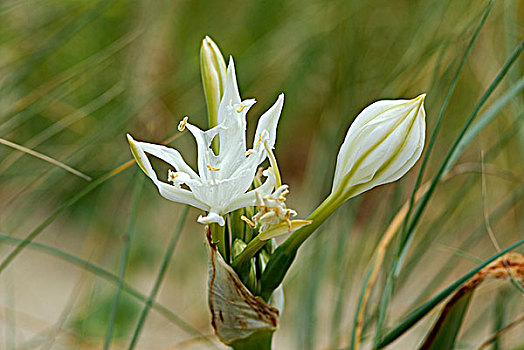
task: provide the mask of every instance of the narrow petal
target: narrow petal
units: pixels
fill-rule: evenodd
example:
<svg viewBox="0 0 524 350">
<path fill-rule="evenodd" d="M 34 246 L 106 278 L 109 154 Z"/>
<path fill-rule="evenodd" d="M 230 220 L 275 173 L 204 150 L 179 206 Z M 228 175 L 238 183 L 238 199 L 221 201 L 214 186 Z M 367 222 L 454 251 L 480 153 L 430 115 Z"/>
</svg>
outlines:
<svg viewBox="0 0 524 350">
<path fill-rule="evenodd" d="M 218 112 L 218 122 L 223 128 L 219 134 L 220 149 L 219 154 L 218 167 L 224 169 L 223 178 L 231 176 L 233 169 L 237 168 L 240 162 L 245 158 L 246 142 L 245 131 L 246 133 L 246 114 L 251 107 L 256 101 L 252 99 L 241 101 L 240 95 L 238 91 L 234 63 L 230 58 L 227 74 L 224 94 L 221 101 Z"/>
<path fill-rule="evenodd" d="M 145 153 L 140 146 L 139 143 L 134 140 L 130 134 L 127 134 L 128 143 L 129 143 L 131 151 L 137 163 L 144 173 L 150 178 L 154 181 L 156 181 L 157 177 L 155 172 L 152 167 Z"/>
<path fill-rule="evenodd" d="M 144 143 L 135 141 L 128 133 L 128 139 L 131 150 L 139 166 L 153 182 L 157 187 L 161 195 L 168 200 L 190 205 L 204 210 L 208 210 L 209 206 L 199 200 L 189 191 L 176 186 L 165 183 L 159 180 L 145 152 L 146 149 L 152 154 L 164 160 L 176 168 L 180 171 L 184 168 L 186 168 L 192 173 L 183 173 L 189 178 L 192 176 L 198 177 L 190 167 L 185 164 L 178 152 L 172 149 L 162 146 Z M 177 154 L 180 159 L 177 158 Z"/>
<path fill-rule="evenodd" d="M 151 179 L 154 172 L 144 152 L 146 152 L 154 156 L 159 158 L 174 167 L 178 171 L 186 173 L 193 178 L 198 178 L 198 176 L 191 167 L 189 167 L 182 157 L 179 152 L 174 149 L 165 146 L 136 141 L 128 133 L 127 137 L 133 154 L 139 165 Z M 148 167 L 145 167 L 147 162 Z"/>
<path fill-rule="evenodd" d="M 255 205 L 256 196 L 257 192 L 260 196 L 266 196 L 271 194 L 275 186 L 276 180 L 274 174 L 271 172 L 266 170 L 264 173 L 267 177 L 266 181 L 259 187 L 250 191 L 239 196 L 233 201 L 230 203 L 224 212 L 230 212 L 243 207 L 246 207 Z"/>
<path fill-rule="evenodd" d="M 246 131 L 246 114 L 251 107 L 256 101 L 253 99 L 243 100 L 240 105 L 235 105 L 229 112 L 220 125 L 222 128 L 219 133 L 220 147 L 218 161 L 218 167 L 224 169 L 223 178 L 230 177 L 245 159 L 246 143 L 246 139 L 245 135 Z"/>
<path fill-rule="evenodd" d="M 159 181 L 154 184 L 156 184 L 160 194 L 165 198 L 171 201 L 189 205 L 206 211 L 210 209 L 208 205 L 196 199 L 194 195 L 189 191 L 176 186 L 172 185 Z"/>
<path fill-rule="evenodd" d="M 276 141 L 276 132 L 278 123 L 281 113 L 283 107 L 284 99 L 284 94 L 280 94 L 277 100 L 272 107 L 263 114 L 259 119 L 258 123 L 254 137 L 253 146 L 254 148 L 264 131 L 268 131 L 268 142 L 267 140 L 268 147 L 273 148 Z"/>
<path fill-rule="evenodd" d="M 232 57 L 230 57 L 226 75 L 226 81 L 223 94 L 222 99 L 219 106 L 217 124 L 221 124 L 226 113 L 228 108 L 236 104 L 240 104 L 241 102 L 240 94 L 238 88 L 234 62 Z"/>
<path fill-rule="evenodd" d="M 195 126 L 191 124 L 187 123 L 186 127 L 193 135 L 196 141 L 197 145 L 197 150 L 198 154 L 197 157 L 198 169 L 200 177 L 204 180 L 210 180 L 208 165 L 215 168 L 216 162 L 216 157 L 210 147 L 212 140 L 222 127 L 220 125 L 216 127 L 205 132 Z"/>
</svg>

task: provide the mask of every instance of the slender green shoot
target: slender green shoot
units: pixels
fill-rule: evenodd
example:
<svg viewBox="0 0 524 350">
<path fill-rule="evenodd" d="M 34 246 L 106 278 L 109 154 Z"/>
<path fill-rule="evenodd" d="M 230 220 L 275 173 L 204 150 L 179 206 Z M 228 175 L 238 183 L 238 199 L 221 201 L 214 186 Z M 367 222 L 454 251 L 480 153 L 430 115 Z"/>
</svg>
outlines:
<svg viewBox="0 0 524 350">
<path fill-rule="evenodd" d="M 182 232 L 183 226 L 188 213 L 189 207 L 185 205 L 180 212 L 177 224 L 170 241 L 160 268 L 157 274 L 153 288 L 150 293 L 150 294 L 145 303 L 141 313 L 131 341 L 128 349 L 130 350 L 134 349 L 138 341 L 140 334 L 150 310 L 155 300 L 161 285 L 175 249 Z"/>
<path fill-rule="evenodd" d="M 138 174 L 133 192 L 133 196 L 129 218 L 128 228 L 124 238 L 124 249 L 121 256 L 118 274 L 118 282 L 110 313 L 104 346 L 104 350 L 108 350 L 110 347 L 113 335 L 113 331 L 119 304 L 124 277 L 129 258 L 132 237 L 135 230 L 139 202 L 141 195 L 144 182 L 144 177 Z"/>
</svg>

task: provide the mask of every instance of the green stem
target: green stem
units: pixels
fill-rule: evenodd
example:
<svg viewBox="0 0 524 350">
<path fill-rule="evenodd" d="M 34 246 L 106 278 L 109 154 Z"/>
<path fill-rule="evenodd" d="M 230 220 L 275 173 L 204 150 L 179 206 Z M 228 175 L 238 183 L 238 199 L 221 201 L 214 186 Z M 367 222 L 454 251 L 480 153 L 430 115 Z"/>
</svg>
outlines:
<svg viewBox="0 0 524 350">
<path fill-rule="evenodd" d="M 260 240 L 257 236 L 249 242 L 249 243 L 239 256 L 234 260 L 231 266 L 236 270 L 243 264 L 251 260 L 251 259 L 259 250 L 263 248 L 268 241 L 266 240 Z"/>
<path fill-rule="evenodd" d="M 124 277 L 128 263 L 131 247 L 131 239 L 135 230 L 136 225 L 139 202 L 141 195 L 144 182 L 144 176 L 138 174 L 135 186 L 129 222 L 127 232 L 124 238 L 124 249 L 120 261 L 118 277 L 118 283 L 111 309 L 110 316 L 106 333 L 106 337 L 104 345 L 104 350 L 109 350 L 113 336 L 113 331 L 120 301 L 121 292 L 123 287 Z"/>
<path fill-rule="evenodd" d="M 261 332 L 255 333 L 248 337 L 235 342 L 230 346 L 235 350 L 271 350 L 271 343 L 273 334 L 272 330 L 268 332 Z"/>
<path fill-rule="evenodd" d="M 312 235 L 319 226 L 345 201 L 346 196 L 340 196 L 337 194 L 331 194 L 307 219 L 314 221 L 309 225 L 301 228 L 292 233 L 290 237 L 276 249 L 270 258 L 260 280 L 260 290 L 259 294 L 264 300 L 268 301 L 272 293 L 280 284 L 288 271 L 300 247 L 305 240 Z"/>
<path fill-rule="evenodd" d="M 225 226 L 221 226 L 217 224 L 211 224 L 210 227 L 212 238 L 214 242 L 217 242 L 217 246 L 220 253 L 223 258 L 227 261 L 226 249 L 225 230 Z"/>
</svg>

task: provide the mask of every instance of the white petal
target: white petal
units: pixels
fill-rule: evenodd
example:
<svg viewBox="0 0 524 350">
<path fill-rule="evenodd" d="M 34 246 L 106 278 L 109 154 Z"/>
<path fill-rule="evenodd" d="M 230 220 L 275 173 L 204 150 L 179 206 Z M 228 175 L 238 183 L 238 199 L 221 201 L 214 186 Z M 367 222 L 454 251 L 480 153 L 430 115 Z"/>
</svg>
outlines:
<svg viewBox="0 0 524 350">
<path fill-rule="evenodd" d="M 245 133 L 246 131 L 246 114 L 251 107 L 256 101 L 252 99 L 241 101 L 236 80 L 235 70 L 233 61 L 231 58 L 228 68 L 224 94 L 221 101 L 218 112 L 218 121 L 222 128 L 219 133 L 219 139 L 220 147 L 217 167 L 223 169 L 223 173 L 220 174 L 221 178 L 227 178 L 231 176 L 236 168 L 238 168 L 245 157 L 246 143 Z"/>
<path fill-rule="evenodd" d="M 234 106 L 223 119 L 221 124 L 222 128 L 219 133 L 220 147 L 218 161 L 218 167 L 224 170 L 223 177 L 224 178 L 230 177 L 245 159 L 246 143 L 246 139 L 245 135 L 246 131 L 246 114 L 250 108 L 255 102 L 255 100 L 251 99 L 243 101 L 240 105 Z"/>
<path fill-rule="evenodd" d="M 222 123 L 223 119 L 226 114 L 228 107 L 232 106 L 236 104 L 240 104 L 241 100 L 238 88 L 234 62 L 232 57 L 230 57 L 226 75 L 226 81 L 224 91 L 221 102 L 220 102 L 217 120 L 218 124 Z"/>
<path fill-rule="evenodd" d="M 284 94 L 280 94 L 277 100 L 272 107 L 263 114 L 259 119 L 258 123 L 254 137 L 253 143 L 253 147 L 256 151 L 256 147 L 265 147 L 262 145 L 256 146 L 260 138 L 266 130 L 268 134 L 268 139 L 267 141 L 268 147 L 272 149 L 274 147 L 276 140 L 276 133 L 277 127 L 283 106 L 284 100 Z M 259 165 L 265 158 L 265 151 L 258 156 L 259 160 Z"/>
<path fill-rule="evenodd" d="M 400 149 L 395 157 L 396 164 L 391 164 L 385 171 L 381 173 L 377 181 L 383 183 L 396 181 L 406 173 L 416 162 L 419 158 L 423 150 L 425 139 L 425 112 L 422 107 L 420 112 L 422 116 L 417 116 L 411 129 L 411 130 L 403 144 L 403 147 Z"/>
<path fill-rule="evenodd" d="M 140 151 L 138 155 L 143 165 L 148 165 L 144 171 L 146 172 L 151 179 L 154 172 L 147 157 L 144 152 L 148 153 L 163 160 L 172 166 L 178 171 L 183 172 L 194 178 L 198 178 L 198 176 L 191 167 L 189 167 L 182 157 L 179 152 L 174 149 L 165 146 L 136 141 L 128 133 L 128 140 L 133 154 L 137 159 L 136 150 Z"/>
<path fill-rule="evenodd" d="M 239 196 L 233 201 L 227 207 L 225 212 L 230 212 L 240 208 L 251 206 L 255 205 L 256 197 L 256 193 L 262 196 L 266 196 L 271 194 L 275 186 L 276 179 L 273 173 L 268 171 L 263 172 L 267 177 L 266 181 L 259 187 L 250 191 Z"/>
<path fill-rule="evenodd" d="M 147 156 L 140 145 L 140 143 L 135 141 L 130 134 L 127 134 L 127 138 L 130 146 L 131 151 L 136 161 L 139 166 L 146 174 L 150 178 L 154 181 L 157 181 L 157 177 L 155 172 L 152 167 Z"/>
<path fill-rule="evenodd" d="M 160 194 L 165 198 L 172 201 L 185 204 L 204 210 L 209 210 L 210 208 L 207 204 L 203 203 L 197 199 L 195 197 L 190 191 L 159 181 L 154 184 L 156 184 Z"/>
<path fill-rule="evenodd" d="M 212 212 L 211 212 L 206 216 L 199 216 L 197 220 L 199 223 L 208 225 L 214 223 L 216 223 L 220 225 L 220 226 L 224 226 L 225 224 L 224 218 L 216 213 Z"/>
<path fill-rule="evenodd" d="M 216 157 L 213 152 L 210 148 L 211 143 L 215 135 L 220 132 L 221 126 L 217 126 L 205 132 L 193 125 L 187 122 L 186 127 L 193 135 L 196 141 L 197 145 L 197 157 L 198 169 L 200 177 L 204 180 L 210 179 L 209 174 L 208 174 L 210 170 L 206 167 L 209 165 L 214 167 L 216 162 Z"/>
<path fill-rule="evenodd" d="M 160 158 L 166 161 L 170 160 L 170 164 L 176 167 L 180 168 L 181 164 L 178 162 L 181 158 L 177 151 L 162 146 L 144 143 L 135 141 L 130 135 L 127 135 L 132 152 L 139 165 L 142 169 L 151 179 L 157 187 L 161 195 L 168 200 L 190 205 L 204 210 L 208 210 L 209 206 L 199 200 L 189 191 L 160 181 L 152 167 L 150 161 L 145 153 L 145 149 L 151 150 Z M 192 169 L 187 166 L 184 161 L 183 164 L 198 178 Z M 189 178 L 192 176 L 184 172 L 185 178 Z M 177 153 L 180 159 L 175 158 Z M 176 163 L 172 161 L 176 159 Z"/>
<path fill-rule="evenodd" d="M 278 96 L 277 100 L 270 109 L 267 110 L 259 119 L 254 139 L 254 144 L 256 143 L 259 137 L 265 129 L 269 134 L 268 145 L 273 149 L 276 139 L 276 132 L 278 123 L 281 113 L 283 107 L 284 99 L 284 94 L 282 93 Z"/>
<path fill-rule="evenodd" d="M 222 180 L 218 179 L 206 181 L 190 181 L 186 182 L 197 199 L 209 205 L 212 211 L 222 214 L 229 212 L 230 203 L 234 202 L 239 197 L 245 194 L 251 185 L 254 175 L 246 170 L 233 177 Z"/>
</svg>

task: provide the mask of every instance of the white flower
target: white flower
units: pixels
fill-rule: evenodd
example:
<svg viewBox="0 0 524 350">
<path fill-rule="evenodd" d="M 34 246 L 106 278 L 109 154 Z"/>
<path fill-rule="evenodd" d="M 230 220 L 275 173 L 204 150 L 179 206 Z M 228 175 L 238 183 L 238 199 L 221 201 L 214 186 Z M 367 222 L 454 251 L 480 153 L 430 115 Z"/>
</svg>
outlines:
<svg viewBox="0 0 524 350">
<path fill-rule="evenodd" d="M 365 108 L 356 118 L 349 129 L 338 154 L 332 193 L 341 196 L 345 200 L 350 198 L 379 185 L 395 181 L 404 175 L 415 163 L 422 153 L 425 137 L 425 113 L 423 105 L 425 94 L 423 94 L 412 100 L 386 100 L 378 101 Z"/>
<path fill-rule="evenodd" d="M 217 223 L 223 227 L 224 221 L 222 215 L 242 207 L 251 206 L 255 204 L 255 190 L 249 190 L 254 178 L 258 166 L 267 158 L 264 142 L 271 150 L 275 145 L 277 124 L 282 110 L 284 97 L 280 94 L 274 105 L 260 117 L 253 142 L 253 148 L 246 152 L 246 114 L 256 100 L 252 99 L 241 101 L 237 84 L 234 63 L 231 57 L 229 64 L 224 91 L 218 110 L 218 125 L 204 132 L 184 119 L 179 126 L 179 130 L 186 128 L 193 134 L 197 144 L 198 154 L 198 174 L 186 164 L 179 152 L 174 149 L 163 146 L 136 141 L 128 134 L 131 150 L 141 168 L 154 182 L 163 197 L 176 202 L 188 204 L 209 212 L 205 217 L 200 216 L 197 221 L 204 224 Z M 146 153 L 159 158 L 173 166 L 176 171 L 168 171 L 168 180 L 171 184 L 159 180 L 151 165 Z M 256 190 L 263 195 L 270 194 L 275 184 L 275 178 L 272 172 L 267 172 L 267 180 Z M 219 140 L 219 155 L 214 154 L 210 144 L 216 135 Z"/>
<path fill-rule="evenodd" d="M 257 191 L 256 195 L 256 199 L 255 203 L 259 211 L 252 218 L 255 225 L 260 225 L 259 233 L 266 231 L 269 228 L 283 222 L 285 222 L 290 233 L 292 229 L 290 217 L 294 217 L 298 214 L 295 210 L 287 208 L 285 202 L 286 196 L 289 192 L 288 185 L 280 185 L 271 195 L 261 196 Z"/>
</svg>

